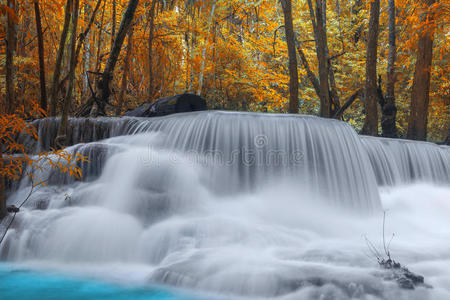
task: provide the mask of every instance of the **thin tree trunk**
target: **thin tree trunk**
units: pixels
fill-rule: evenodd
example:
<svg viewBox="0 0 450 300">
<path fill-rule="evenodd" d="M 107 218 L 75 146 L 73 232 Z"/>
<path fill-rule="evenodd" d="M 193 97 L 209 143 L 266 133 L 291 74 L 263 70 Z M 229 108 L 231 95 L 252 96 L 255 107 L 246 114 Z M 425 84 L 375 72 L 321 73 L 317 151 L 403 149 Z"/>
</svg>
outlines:
<svg viewBox="0 0 450 300">
<path fill-rule="evenodd" d="M 82 46 L 83 46 L 84 51 L 83 52 L 82 58 L 83 64 L 83 74 L 87 74 L 86 72 L 90 70 L 91 52 L 91 47 L 89 38 L 89 34 L 87 34 Z M 81 101 L 85 102 L 84 101 L 86 98 L 88 94 L 89 85 L 87 76 L 83 76 L 82 78 L 81 97 Z M 84 6 L 84 22 L 89 24 L 90 14 L 92 15 L 92 8 L 90 4 L 86 2 Z M 80 42 L 82 37 L 80 35 Z M 78 44 L 81 45 L 81 43 Z"/>
<path fill-rule="evenodd" d="M 187 90 L 187 91 L 191 92 L 193 90 L 194 76 L 194 47 L 196 43 L 197 39 L 196 38 L 196 33 L 194 28 L 192 31 L 191 37 L 190 50 L 190 60 L 189 79 L 189 84 Z M 195 24 L 195 21 L 193 17 L 193 24 Z"/>
<path fill-rule="evenodd" d="M 96 15 L 99 9 L 102 0 L 98 0 L 89 20 L 88 24 L 85 29 L 80 35 L 76 50 L 75 59 L 75 67 L 76 67 L 81 50 L 82 46 L 87 38 L 87 42 L 84 46 L 84 52 L 83 59 L 85 64 L 84 68 L 85 72 L 89 70 L 90 66 L 91 53 L 90 52 L 89 32 L 95 20 Z M 83 80 L 83 90 L 82 95 L 84 96 L 87 92 L 89 85 L 89 80 L 87 72 Z M 103 20 L 103 15 L 102 18 Z"/>
<path fill-rule="evenodd" d="M 56 139 L 55 144 L 60 147 L 65 145 L 67 122 L 69 113 L 70 105 L 72 101 L 72 96 L 75 76 L 76 60 L 76 48 L 77 30 L 78 18 L 79 4 L 79 0 L 74 0 L 74 3 L 72 17 L 72 29 L 70 47 L 70 65 L 68 83 L 68 89 L 67 89 L 63 104 L 63 110 L 60 124 L 58 130 L 57 138 Z"/>
<path fill-rule="evenodd" d="M 7 42 L 6 51 L 6 64 L 5 68 L 6 74 L 6 109 L 6 113 L 12 113 L 14 109 L 15 99 L 14 73 L 14 55 L 16 48 L 16 27 L 13 16 L 8 13 L 7 20 L 7 37 L 6 44 Z M 15 13 L 16 7 L 15 0 L 8 0 L 7 3 L 8 7 L 12 9 Z"/>
<path fill-rule="evenodd" d="M 115 33 L 116 29 L 116 0 L 112 0 L 112 19 L 111 36 L 110 49 L 112 49 L 114 42 Z"/>
<path fill-rule="evenodd" d="M 55 116 L 57 109 L 57 97 L 59 84 L 59 80 L 61 72 L 61 66 L 64 52 L 65 44 L 69 28 L 73 0 L 66 0 L 65 13 L 63 29 L 61 33 L 60 41 L 56 60 L 55 64 L 53 77 L 51 90 L 50 95 L 50 116 Z"/>
<path fill-rule="evenodd" d="M 39 5 L 39 1 L 35 1 L 34 4 L 35 18 L 36 24 L 36 28 L 38 40 L 39 65 L 40 77 L 40 86 L 41 98 L 40 105 L 43 110 L 47 111 L 47 103 L 46 86 L 45 71 L 44 52 L 44 48 L 43 35 L 41 21 Z"/>
<path fill-rule="evenodd" d="M 411 98 L 411 104 L 407 137 L 411 139 L 426 140 L 427 134 L 427 124 L 430 84 L 430 74 L 432 63 L 432 56 L 434 32 L 432 30 L 432 25 L 425 26 L 419 37 L 416 63 Z M 433 23 L 435 17 L 429 12 L 427 12 L 424 17 L 426 19 L 421 22 Z M 435 0 L 422 0 L 421 2 L 429 8 L 434 4 Z"/>
<path fill-rule="evenodd" d="M 113 78 L 113 72 L 126 35 L 130 27 L 136 8 L 138 4 L 139 0 L 130 0 L 127 8 L 123 16 L 116 38 L 115 38 L 113 47 L 110 54 L 105 68 L 102 74 L 102 78 L 97 84 L 99 98 L 97 102 L 98 107 L 97 108 L 97 113 L 105 114 L 105 106 L 108 102 L 110 94 L 110 84 Z M 93 107 L 94 112 L 96 107 Z"/>
<path fill-rule="evenodd" d="M 447 123 L 447 136 L 444 142 L 445 145 L 449 145 L 450 147 L 450 124 L 448 121 Z"/>
<path fill-rule="evenodd" d="M 319 76 L 318 81 L 314 81 L 314 80 L 309 73 L 308 76 L 313 85 L 320 100 L 320 115 L 323 117 L 331 117 L 333 114 L 332 100 L 330 96 L 329 79 L 330 69 L 328 57 L 329 57 L 328 52 L 326 32 L 326 4 L 321 0 L 316 0 L 315 11 L 311 0 L 307 0 L 308 6 L 315 39 L 316 51 L 318 62 Z M 306 59 L 301 58 L 304 63 Z"/>
<path fill-rule="evenodd" d="M 100 66 L 100 56 L 102 44 L 102 34 L 104 22 L 104 17 L 106 5 L 106 1 L 105 1 L 103 6 L 101 19 L 100 22 L 99 30 L 97 38 L 97 51 L 96 56 L 95 71 L 98 72 L 99 72 Z"/>
<path fill-rule="evenodd" d="M 349 97 L 347 101 L 336 111 L 333 117 L 333 118 L 340 119 L 345 111 L 361 94 L 362 90 L 360 89 L 359 89 Z"/>
<path fill-rule="evenodd" d="M 190 54 L 189 35 L 189 26 L 188 24 L 188 28 L 185 33 L 185 39 L 184 37 L 186 49 L 187 52 L 185 58 L 186 56 L 186 61 L 185 78 L 186 76 L 185 83 L 185 91 L 188 91 L 189 87 L 189 68 L 190 64 L 189 62 Z"/>
<path fill-rule="evenodd" d="M 312 2 L 313 1 L 309 0 L 307 1 L 309 10 L 311 23 L 312 23 L 314 36 L 316 40 L 316 44 L 315 42 L 316 48 L 316 52 L 318 52 L 318 48 L 317 50 L 318 45 L 317 41 L 318 33 L 317 25 L 315 19 L 315 14 Z"/>
<path fill-rule="evenodd" d="M 321 104 L 320 111 L 320 115 L 323 117 L 332 117 L 332 104 L 330 96 L 329 87 L 329 70 L 327 54 L 327 49 L 326 32 L 324 16 L 323 5 L 323 0 L 316 0 L 316 17 L 317 35 L 316 39 L 317 47 L 317 53 L 319 69 L 319 84 Z"/>
<path fill-rule="evenodd" d="M 14 68 L 14 57 L 16 49 L 17 36 L 15 20 L 13 15 L 8 12 L 6 17 L 7 21 L 6 38 L 6 50 L 5 73 L 5 77 L 6 103 L 0 103 L 3 104 L 1 109 L 3 114 L 11 114 L 14 112 L 15 100 Z M 0 176 L 0 220 L 4 218 L 7 214 L 6 205 L 6 197 L 5 182 L 6 178 L 2 173 Z M 7 6 L 16 14 L 16 4 L 15 0 L 7 0 Z M 4 148 L 2 143 L 0 143 L 0 167 L 3 167 L 4 162 L 3 151 Z"/>
<path fill-rule="evenodd" d="M 302 49 L 301 50 L 301 45 L 297 42 L 296 41 L 297 47 L 297 51 L 300 57 L 300 60 L 307 73 L 307 76 L 309 80 L 313 86 L 315 91 L 318 96 L 320 95 L 320 86 L 319 81 L 316 76 L 312 71 L 307 60 L 305 55 Z"/>
<path fill-rule="evenodd" d="M 292 13 L 292 0 L 281 0 L 284 17 L 286 41 L 287 42 L 289 65 L 289 73 L 290 77 L 289 86 L 289 113 L 298 113 L 299 106 L 298 99 L 298 68 L 296 55 L 295 42 L 295 35 L 293 26 Z"/>
<path fill-rule="evenodd" d="M 81 51 L 81 48 L 86 38 L 87 38 L 93 23 L 94 23 L 96 14 L 102 1 L 103 0 L 98 0 L 90 19 L 89 22 L 84 31 L 80 34 L 79 41 L 77 45 L 75 57 L 75 63 L 79 62 L 78 61 L 78 58 Z"/>
<path fill-rule="evenodd" d="M 6 202 L 5 180 L 5 178 L 2 174 L 0 177 L 0 221 L 7 215 Z M 0 152 L 0 161 L 3 161 L 3 153 Z M 2 148 L 2 145 L 0 145 L 0 148 Z"/>
<path fill-rule="evenodd" d="M 396 114 L 397 110 L 395 102 L 395 70 L 396 48 L 396 36 L 395 23 L 396 19 L 395 4 L 395 0 L 389 0 L 388 4 L 389 22 L 389 35 L 388 39 L 389 45 L 388 56 L 387 75 L 386 94 L 385 101 L 382 106 L 382 113 L 381 122 L 382 132 L 382 136 L 394 138 L 398 137 L 396 123 Z"/>
<path fill-rule="evenodd" d="M 148 86 L 148 98 L 149 100 L 153 98 L 154 89 L 153 88 L 154 85 L 153 80 L 153 49 L 154 27 L 155 9 L 157 0 L 152 0 L 151 7 L 149 13 L 150 26 L 148 40 L 148 48 L 149 46 L 148 55 L 148 73 L 149 77 Z"/>
<path fill-rule="evenodd" d="M 215 11 L 216 4 L 216 0 L 213 0 L 212 6 L 209 18 L 208 25 L 208 30 L 207 34 L 208 34 L 207 38 L 205 40 L 205 44 L 202 51 L 202 56 L 201 67 L 199 77 L 199 82 L 197 91 L 197 95 L 200 95 L 202 91 L 204 79 L 204 71 L 205 67 L 206 53 L 208 42 L 209 31 L 211 27 L 211 24 L 213 20 Z"/>
<path fill-rule="evenodd" d="M 340 104 L 339 103 L 339 98 L 337 92 L 335 79 L 334 72 L 331 62 L 328 45 L 327 30 L 327 19 L 326 15 L 327 9 L 327 4 L 326 0 L 322 0 L 322 14 L 324 43 L 325 45 L 325 54 L 327 65 L 328 70 L 329 86 L 329 96 L 330 100 L 329 117 L 332 117 L 339 108 Z"/>
<path fill-rule="evenodd" d="M 116 115 L 120 115 L 123 107 L 125 91 L 127 86 L 127 80 L 128 72 L 130 68 L 130 61 L 132 49 L 133 37 L 133 27 L 131 27 L 128 34 L 128 43 L 127 50 L 124 61 L 122 80 L 121 85 L 121 89 L 119 94 L 118 105 L 116 108 Z"/>
<path fill-rule="evenodd" d="M 370 9 L 369 29 L 366 57 L 366 75 L 365 98 L 365 119 L 362 131 L 363 134 L 371 135 L 375 136 L 378 135 L 378 109 L 377 101 L 378 97 L 377 90 L 377 74 L 376 70 L 377 64 L 377 52 L 378 32 L 379 22 L 380 0 L 375 0 L 371 2 Z"/>
</svg>

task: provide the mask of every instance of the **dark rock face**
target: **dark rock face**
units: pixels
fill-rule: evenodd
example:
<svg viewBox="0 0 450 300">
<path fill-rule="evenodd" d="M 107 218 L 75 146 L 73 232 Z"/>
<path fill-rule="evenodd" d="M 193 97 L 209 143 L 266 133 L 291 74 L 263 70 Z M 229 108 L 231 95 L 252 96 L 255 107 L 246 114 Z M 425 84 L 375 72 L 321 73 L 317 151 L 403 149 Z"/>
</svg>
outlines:
<svg viewBox="0 0 450 300">
<path fill-rule="evenodd" d="M 153 103 L 148 103 L 141 106 L 131 111 L 125 113 L 124 116 L 141 117 L 148 117 L 163 116 L 176 113 L 198 111 L 206 110 L 207 108 L 205 100 L 199 96 L 194 94 L 189 94 L 181 94 L 165 98 L 161 98 L 157 100 Z"/>
</svg>

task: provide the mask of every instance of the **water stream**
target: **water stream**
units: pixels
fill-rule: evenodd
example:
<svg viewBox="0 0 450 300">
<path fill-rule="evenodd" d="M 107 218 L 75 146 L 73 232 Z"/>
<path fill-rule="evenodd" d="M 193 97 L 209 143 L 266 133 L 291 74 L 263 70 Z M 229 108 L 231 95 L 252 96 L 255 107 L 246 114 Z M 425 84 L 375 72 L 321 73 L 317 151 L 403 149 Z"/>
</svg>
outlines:
<svg viewBox="0 0 450 300">
<path fill-rule="evenodd" d="M 361 137 L 348 125 L 338 121 L 305 116 L 226 112 L 196 112 L 149 119 L 126 118 L 89 120 L 91 130 L 86 134 L 86 121 L 73 119 L 69 124 L 71 139 L 75 145 L 68 148 L 72 153 L 79 152 L 87 156 L 91 163 L 83 164 L 84 180 L 77 181 L 45 168 L 34 175 L 50 183 L 34 191 L 25 208 L 20 212 L 0 249 L 0 257 L 9 263 L 90 276 L 123 284 L 158 285 L 180 288 L 228 299 L 253 299 L 266 298 L 291 299 L 450 299 L 450 148 L 429 143 Z M 386 236 L 396 233 L 390 245 L 393 256 L 414 271 L 425 276 L 426 282 L 434 288 L 421 287 L 411 290 L 400 289 L 396 283 L 386 279 L 386 271 L 379 268 L 375 258 L 366 245 L 366 238 L 382 250 L 382 211 L 387 211 Z M 36 153 L 51 146 L 52 128 L 57 128 L 58 119 L 36 121 L 42 141 L 34 146 Z M 22 202 L 31 187 L 24 179 L 10 194 L 8 202 L 13 205 Z"/>
</svg>

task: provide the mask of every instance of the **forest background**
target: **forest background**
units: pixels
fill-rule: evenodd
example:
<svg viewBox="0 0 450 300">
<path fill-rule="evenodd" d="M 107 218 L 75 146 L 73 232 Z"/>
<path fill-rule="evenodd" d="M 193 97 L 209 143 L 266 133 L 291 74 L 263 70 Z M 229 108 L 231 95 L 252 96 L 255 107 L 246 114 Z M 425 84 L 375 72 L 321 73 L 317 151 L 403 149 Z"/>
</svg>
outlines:
<svg viewBox="0 0 450 300">
<path fill-rule="evenodd" d="M 212 0 L 208 1 L 194 0 L 5 0 L 0 6 L 0 68 L 0 90 L 2 113 L 13 114 L 18 108 L 31 113 L 37 104 L 46 115 L 78 115 L 88 107 L 90 114 L 98 100 L 104 100 L 105 108 L 99 112 L 114 116 L 158 98 L 186 92 L 200 94 L 212 109 L 311 114 L 341 119 L 365 134 L 424 139 L 437 142 L 448 141 L 450 107 L 449 52 L 449 2 L 444 0 L 280 0 Z"/>
</svg>

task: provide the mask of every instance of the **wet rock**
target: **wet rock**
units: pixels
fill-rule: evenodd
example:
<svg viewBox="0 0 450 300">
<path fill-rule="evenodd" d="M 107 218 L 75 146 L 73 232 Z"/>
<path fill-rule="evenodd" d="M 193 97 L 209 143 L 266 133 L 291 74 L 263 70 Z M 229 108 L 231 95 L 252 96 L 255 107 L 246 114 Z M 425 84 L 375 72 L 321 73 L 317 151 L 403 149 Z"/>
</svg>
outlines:
<svg viewBox="0 0 450 300">
<path fill-rule="evenodd" d="M 379 261 L 380 266 L 388 271 L 387 276 L 384 277 L 385 280 L 389 280 L 396 281 L 400 288 L 407 289 L 415 289 L 415 287 L 422 286 L 430 288 L 432 286 L 425 284 L 423 276 L 416 274 L 412 272 L 407 268 L 403 266 L 399 263 L 389 258 L 385 260 L 384 259 Z"/>
<path fill-rule="evenodd" d="M 46 210 L 48 208 L 49 204 L 49 200 L 47 199 L 43 199 L 36 201 L 35 206 L 36 209 L 41 210 Z"/>
<path fill-rule="evenodd" d="M 189 94 L 185 93 L 165 98 L 161 98 L 157 100 L 153 103 L 147 103 L 131 111 L 125 113 L 124 116 L 141 117 L 148 117 L 163 116 L 176 113 L 198 111 L 206 110 L 207 108 L 205 100 L 199 96 L 194 94 Z"/>
<path fill-rule="evenodd" d="M 14 205 L 11 205 L 7 207 L 7 212 L 10 213 L 16 213 L 20 211 L 20 209 Z"/>
</svg>

